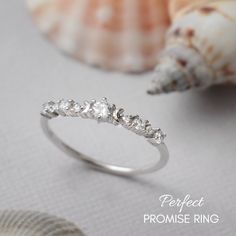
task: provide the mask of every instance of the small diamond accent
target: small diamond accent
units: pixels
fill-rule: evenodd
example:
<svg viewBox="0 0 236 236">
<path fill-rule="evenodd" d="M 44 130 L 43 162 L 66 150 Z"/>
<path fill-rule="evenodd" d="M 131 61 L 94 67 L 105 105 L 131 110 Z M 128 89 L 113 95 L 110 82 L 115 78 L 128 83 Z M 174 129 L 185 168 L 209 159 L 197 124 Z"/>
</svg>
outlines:
<svg viewBox="0 0 236 236">
<path fill-rule="evenodd" d="M 166 133 L 165 135 L 161 129 L 157 129 L 154 135 L 155 142 L 156 140 L 158 144 L 159 142 L 159 144 L 163 142 L 166 136 Z"/>
<path fill-rule="evenodd" d="M 136 119 L 135 117 L 132 123 L 132 126 L 136 129 L 134 130 L 140 131 L 145 129 L 145 125 L 143 121 L 142 122 L 142 118 L 141 120 L 137 115 Z"/>
<path fill-rule="evenodd" d="M 45 112 L 46 111 L 50 113 L 53 113 L 55 110 L 55 103 L 51 101 L 47 103 L 44 105 Z"/>
<path fill-rule="evenodd" d="M 149 138 L 153 138 L 155 133 L 155 131 L 150 124 L 147 126 L 146 125 L 146 130 L 145 137 Z"/>
<path fill-rule="evenodd" d="M 132 125 L 133 117 L 130 115 L 125 115 L 122 120 L 123 123 L 122 123 L 124 127 L 128 128 Z"/>
<path fill-rule="evenodd" d="M 55 116 L 57 116 L 56 111 L 56 106 L 57 104 L 55 102 L 51 101 L 49 102 L 44 104 L 43 107 L 42 115 L 47 116 L 51 118 Z"/>
<path fill-rule="evenodd" d="M 77 103 L 75 103 L 72 110 L 73 110 L 74 114 L 77 115 L 79 114 L 81 110 L 81 106 Z"/>
<path fill-rule="evenodd" d="M 72 109 L 75 103 L 73 100 L 65 100 L 63 99 L 59 101 L 58 104 L 58 113 L 63 116 L 68 116 L 73 115 Z"/>
</svg>

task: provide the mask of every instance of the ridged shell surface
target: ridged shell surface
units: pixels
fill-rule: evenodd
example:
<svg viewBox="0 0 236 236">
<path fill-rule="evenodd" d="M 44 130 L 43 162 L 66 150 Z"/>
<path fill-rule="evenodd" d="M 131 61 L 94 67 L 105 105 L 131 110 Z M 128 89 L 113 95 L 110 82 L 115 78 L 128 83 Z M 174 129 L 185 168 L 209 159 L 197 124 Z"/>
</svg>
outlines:
<svg viewBox="0 0 236 236">
<path fill-rule="evenodd" d="M 82 236 L 84 235 L 74 224 L 70 223 L 63 219 L 58 218 L 53 216 L 50 216 L 44 213 L 35 212 L 27 211 L 0 211 L 0 236 Z"/>
<path fill-rule="evenodd" d="M 183 91 L 194 88 L 206 88 L 213 85 L 226 84 L 236 84 L 236 9 L 236 0 L 219 0 L 205 3 L 195 7 L 194 9 L 185 12 L 180 16 L 175 19 L 167 35 L 166 41 L 166 45 L 159 59 L 155 72 L 155 77 L 149 91 L 150 94 L 157 94 L 165 92 L 179 91 Z"/>
<path fill-rule="evenodd" d="M 153 68 L 157 62 L 158 53 L 163 46 L 165 33 L 169 24 L 168 5 L 166 0 L 27 0 L 29 8 L 38 27 L 56 46 L 75 58 L 90 64 L 108 69 L 112 69 L 129 72 L 141 72 Z"/>
<path fill-rule="evenodd" d="M 216 1 L 220 1 L 218 0 L 170 0 L 169 3 L 168 8 L 169 6 L 169 11 L 171 19 L 173 20 L 175 19 L 186 12 L 190 11 L 194 9 L 199 6 L 204 5 L 207 3 L 213 2 Z"/>
</svg>

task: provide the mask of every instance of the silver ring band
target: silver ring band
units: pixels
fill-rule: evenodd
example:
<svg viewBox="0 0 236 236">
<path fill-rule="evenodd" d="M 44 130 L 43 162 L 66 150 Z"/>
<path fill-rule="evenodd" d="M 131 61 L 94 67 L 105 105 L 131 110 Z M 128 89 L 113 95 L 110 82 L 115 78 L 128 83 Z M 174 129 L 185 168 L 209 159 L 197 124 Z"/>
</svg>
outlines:
<svg viewBox="0 0 236 236">
<path fill-rule="evenodd" d="M 65 153 L 84 162 L 92 167 L 104 172 L 114 174 L 130 176 L 135 175 L 148 173 L 156 171 L 164 167 L 168 161 L 169 156 L 167 148 L 164 142 L 165 135 L 160 129 L 152 128 L 151 124 L 147 120 L 143 120 L 138 116 L 124 115 L 124 110 L 120 108 L 116 108 L 115 104 L 109 104 L 106 98 L 103 98 L 99 103 L 94 100 L 90 101 L 85 101 L 83 105 L 80 105 L 72 100 L 65 100 L 63 99 L 56 102 L 51 101 L 43 105 L 43 109 L 41 113 L 41 125 L 44 132 L 49 139 L 60 149 Z M 146 138 L 145 139 L 159 150 L 160 156 L 159 161 L 151 165 L 135 169 L 135 168 L 124 167 L 115 165 L 111 165 L 94 159 L 83 154 L 72 148 L 59 138 L 49 126 L 49 121 L 54 118 L 59 116 L 68 117 L 78 117 L 92 119 L 102 122 L 110 123 L 114 125 L 120 125 L 133 132 Z"/>
</svg>

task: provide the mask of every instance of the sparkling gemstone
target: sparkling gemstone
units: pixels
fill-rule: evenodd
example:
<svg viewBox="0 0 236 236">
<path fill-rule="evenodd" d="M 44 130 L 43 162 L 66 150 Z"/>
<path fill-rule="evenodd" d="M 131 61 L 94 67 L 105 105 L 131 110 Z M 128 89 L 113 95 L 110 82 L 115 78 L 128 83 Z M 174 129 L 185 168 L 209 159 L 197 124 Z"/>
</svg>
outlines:
<svg viewBox="0 0 236 236">
<path fill-rule="evenodd" d="M 81 110 L 81 108 L 79 104 L 77 103 L 75 103 L 73 107 L 73 109 L 74 113 L 78 114 Z"/>
<path fill-rule="evenodd" d="M 79 104 L 74 102 L 72 103 L 71 103 L 66 113 L 67 113 L 67 115 L 75 117 L 76 116 L 78 116 L 81 110 L 81 108 Z"/>
<path fill-rule="evenodd" d="M 151 125 L 150 125 L 146 127 L 146 136 L 149 137 L 153 137 L 155 133 L 155 131 L 152 127 Z"/>
<path fill-rule="evenodd" d="M 58 115 L 56 111 L 57 111 L 56 108 L 57 108 L 57 104 L 52 101 L 49 102 L 43 105 L 43 109 L 41 113 L 41 114 L 51 118 L 56 116 Z"/>
<path fill-rule="evenodd" d="M 60 100 L 58 104 L 58 110 L 59 114 L 64 115 L 74 115 L 71 113 L 73 113 L 72 109 L 75 103 L 73 100 Z"/>
<path fill-rule="evenodd" d="M 127 115 L 123 117 L 123 121 L 124 125 L 128 127 L 131 126 L 132 122 L 132 116 Z"/>
<path fill-rule="evenodd" d="M 66 100 L 61 100 L 59 103 L 59 108 L 64 111 L 68 110 L 70 106 L 70 102 Z"/>
<path fill-rule="evenodd" d="M 93 114 L 95 118 L 104 120 L 108 118 L 109 118 L 110 114 L 110 112 L 109 105 L 107 103 L 103 102 L 96 102 L 93 106 Z"/>
<path fill-rule="evenodd" d="M 154 138 L 158 143 L 162 143 L 166 136 L 161 129 L 157 129 L 155 135 L 154 134 Z"/>
<path fill-rule="evenodd" d="M 139 118 L 135 118 L 132 125 L 134 126 L 136 130 L 141 131 L 145 129 L 145 123 Z"/>
<path fill-rule="evenodd" d="M 52 101 L 49 102 L 45 104 L 44 105 L 44 111 L 50 113 L 54 113 L 55 111 L 55 103 Z"/>
</svg>

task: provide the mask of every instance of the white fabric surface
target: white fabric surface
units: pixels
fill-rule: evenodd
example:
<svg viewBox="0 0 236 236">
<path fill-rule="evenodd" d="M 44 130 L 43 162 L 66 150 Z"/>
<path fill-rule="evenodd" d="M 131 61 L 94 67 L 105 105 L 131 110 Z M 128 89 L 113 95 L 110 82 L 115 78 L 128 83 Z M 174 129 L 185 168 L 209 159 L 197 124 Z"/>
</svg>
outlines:
<svg viewBox="0 0 236 236">
<path fill-rule="evenodd" d="M 1 19 L 0 24 L 1 33 L 0 42 L 0 154 L 0 209 L 27 209 L 43 211 L 63 217 L 74 222 L 88 235 L 151 235 L 166 235 L 185 236 L 200 235 L 231 236 L 235 235 L 236 207 L 236 140 L 236 88 L 216 88 L 201 92 L 176 93 L 153 97 L 146 95 L 145 91 L 151 79 L 151 74 L 135 75 L 127 75 L 102 71 L 79 63 L 61 54 L 41 36 L 29 16 L 23 0 L 1 1 L 0 12 Z M 166 168 L 157 173 L 131 179 L 112 176 L 87 169 L 55 148 L 44 136 L 39 125 L 39 114 L 42 103 L 52 98 L 72 98 L 78 101 L 93 98 L 99 99 L 104 96 L 108 97 L 110 101 L 122 106 L 132 114 L 138 113 L 160 127 L 168 134 L 167 142 L 170 152 L 170 160 Z M 120 135 L 120 131 L 105 126 L 93 132 L 96 124 L 73 120 L 74 129 L 70 137 L 67 131 L 66 135 L 81 148 L 89 153 L 115 159 L 115 148 L 119 148 L 117 156 L 127 161 L 136 160 L 137 165 L 154 151 L 141 139 L 138 148 L 134 139 L 125 132 Z M 206 203 L 200 212 L 208 214 L 217 213 L 221 218 L 219 224 L 143 224 L 143 213 L 171 213 L 170 209 L 160 207 L 159 196 L 166 192 L 182 199 L 188 193 L 194 198 L 204 197 Z M 60 132 L 65 132 L 65 128 L 70 122 L 58 123 Z M 194 213 L 194 209 L 190 209 L 185 212 Z"/>
</svg>

